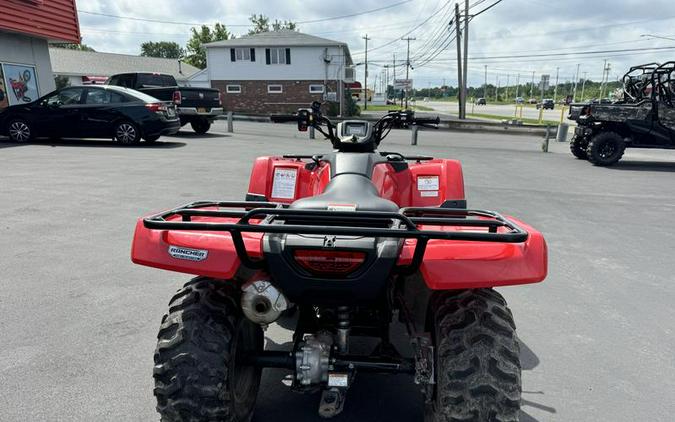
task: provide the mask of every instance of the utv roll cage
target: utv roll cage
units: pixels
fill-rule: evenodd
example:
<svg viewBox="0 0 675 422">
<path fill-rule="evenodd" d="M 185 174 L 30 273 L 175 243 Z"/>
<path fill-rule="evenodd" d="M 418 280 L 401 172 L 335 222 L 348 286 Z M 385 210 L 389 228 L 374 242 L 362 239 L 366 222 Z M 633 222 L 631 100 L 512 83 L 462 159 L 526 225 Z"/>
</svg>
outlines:
<svg viewBox="0 0 675 422">
<path fill-rule="evenodd" d="M 650 98 L 653 89 L 652 76 L 653 72 L 660 66 L 659 63 L 654 62 L 631 67 L 622 79 L 623 83 L 624 101 L 626 103 L 636 103 L 642 100 Z"/>
<path fill-rule="evenodd" d="M 675 80 L 674 76 L 675 70 L 675 61 L 669 61 L 661 65 L 654 69 L 651 75 L 652 95 L 652 99 L 663 103 L 670 107 L 673 107 L 673 99 L 675 87 Z"/>
</svg>

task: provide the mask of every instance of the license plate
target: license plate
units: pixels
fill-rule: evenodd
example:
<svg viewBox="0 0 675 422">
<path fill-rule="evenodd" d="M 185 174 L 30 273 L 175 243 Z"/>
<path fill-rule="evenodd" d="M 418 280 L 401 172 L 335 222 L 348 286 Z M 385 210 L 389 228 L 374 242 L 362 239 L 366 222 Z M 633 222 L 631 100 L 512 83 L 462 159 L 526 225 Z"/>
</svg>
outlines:
<svg viewBox="0 0 675 422">
<path fill-rule="evenodd" d="M 208 111 L 208 109 L 207 108 L 199 107 L 198 109 L 197 107 L 197 112 L 200 113 L 207 113 Z"/>
</svg>

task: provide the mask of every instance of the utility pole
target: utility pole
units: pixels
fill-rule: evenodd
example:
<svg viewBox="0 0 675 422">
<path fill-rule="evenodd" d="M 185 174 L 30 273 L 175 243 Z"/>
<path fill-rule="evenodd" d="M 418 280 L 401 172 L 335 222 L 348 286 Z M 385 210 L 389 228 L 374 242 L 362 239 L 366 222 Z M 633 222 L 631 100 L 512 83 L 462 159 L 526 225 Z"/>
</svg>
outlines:
<svg viewBox="0 0 675 422">
<path fill-rule="evenodd" d="M 520 76 L 518 72 L 517 76 L 516 87 L 516 92 L 515 97 L 517 98 L 519 95 L 519 82 Z"/>
<path fill-rule="evenodd" d="M 578 85 L 579 76 L 580 64 L 577 64 L 577 68 L 575 78 L 573 91 L 573 95 L 572 102 L 576 102 L 577 87 Z"/>
<path fill-rule="evenodd" d="M 464 119 L 463 110 L 463 105 L 464 91 L 463 84 L 464 80 L 462 74 L 463 74 L 462 69 L 461 44 L 461 29 L 459 9 L 459 5 L 457 2 L 455 5 L 455 13 L 456 35 L 457 58 L 458 80 L 459 89 L 458 94 L 458 115 L 459 119 Z"/>
<path fill-rule="evenodd" d="M 365 65 L 364 88 L 364 110 L 367 110 L 368 96 L 367 84 L 368 78 L 368 42 L 370 39 L 367 34 L 361 38 L 365 40 Z"/>
<path fill-rule="evenodd" d="M 507 73 L 506 91 L 505 96 L 505 100 L 508 101 L 509 96 L 508 91 L 509 93 L 509 84 L 510 74 Z"/>
<path fill-rule="evenodd" d="M 559 67 L 556 67 L 556 77 L 555 82 L 553 100 L 555 105 L 557 94 L 558 83 L 559 77 Z"/>
<path fill-rule="evenodd" d="M 468 91 L 468 46 L 469 24 L 469 0 L 465 0 L 464 21 L 464 35 L 463 78 L 463 103 L 462 101 L 463 118 L 466 118 L 466 110 Z"/>
<path fill-rule="evenodd" d="M 583 102 L 584 97 L 584 93 L 586 81 L 587 72 L 583 72 L 584 77 L 583 79 L 581 95 L 580 101 Z"/>
<path fill-rule="evenodd" d="M 483 99 L 484 97 L 487 102 L 487 65 L 484 65 L 485 73 L 485 80 L 483 94 Z"/>
<path fill-rule="evenodd" d="M 530 87 L 530 98 L 532 98 L 533 94 L 534 81 L 535 75 L 535 71 L 533 71 L 532 74 L 532 79 Z"/>
<path fill-rule="evenodd" d="M 497 74 L 496 79 L 496 85 L 495 98 L 495 102 L 498 102 L 499 100 L 499 93 L 500 83 L 499 74 Z"/>
<path fill-rule="evenodd" d="M 407 49 L 406 70 L 405 93 L 405 108 L 407 111 L 408 105 L 408 82 L 409 78 L 410 58 L 410 41 L 412 41 L 416 40 L 416 38 L 408 37 L 406 38 L 402 38 L 401 40 L 407 41 Z"/>
</svg>

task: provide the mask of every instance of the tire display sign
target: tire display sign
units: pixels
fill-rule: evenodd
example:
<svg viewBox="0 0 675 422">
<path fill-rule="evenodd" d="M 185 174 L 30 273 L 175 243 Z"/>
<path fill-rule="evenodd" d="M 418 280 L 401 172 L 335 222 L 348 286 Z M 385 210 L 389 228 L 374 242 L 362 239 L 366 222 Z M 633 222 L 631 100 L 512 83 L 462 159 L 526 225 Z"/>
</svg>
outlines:
<svg viewBox="0 0 675 422">
<path fill-rule="evenodd" d="M 3 109 L 9 106 L 9 102 L 8 95 L 6 87 L 4 80 L 4 76 L 3 74 L 2 67 L 0 64 L 0 109 Z"/>
<path fill-rule="evenodd" d="M 4 76 L 3 80 L 9 102 L 9 105 L 14 105 L 28 103 L 34 101 L 39 97 L 39 93 L 35 67 L 27 65 L 2 63 L 2 68 Z"/>
</svg>

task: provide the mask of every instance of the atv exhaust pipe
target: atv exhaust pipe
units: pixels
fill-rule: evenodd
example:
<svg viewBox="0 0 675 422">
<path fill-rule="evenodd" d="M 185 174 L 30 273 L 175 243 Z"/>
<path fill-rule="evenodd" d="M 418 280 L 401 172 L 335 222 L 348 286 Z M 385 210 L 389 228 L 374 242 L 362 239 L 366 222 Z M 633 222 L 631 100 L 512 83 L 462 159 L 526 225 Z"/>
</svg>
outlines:
<svg viewBox="0 0 675 422">
<path fill-rule="evenodd" d="M 265 326 L 277 320 L 283 311 L 289 308 L 290 304 L 284 295 L 272 285 L 272 283 L 266 280 L 259 280 L 247 283 L 242 288 L 241 305 L 244 315 L 253 322 Z"/>
</svg>

